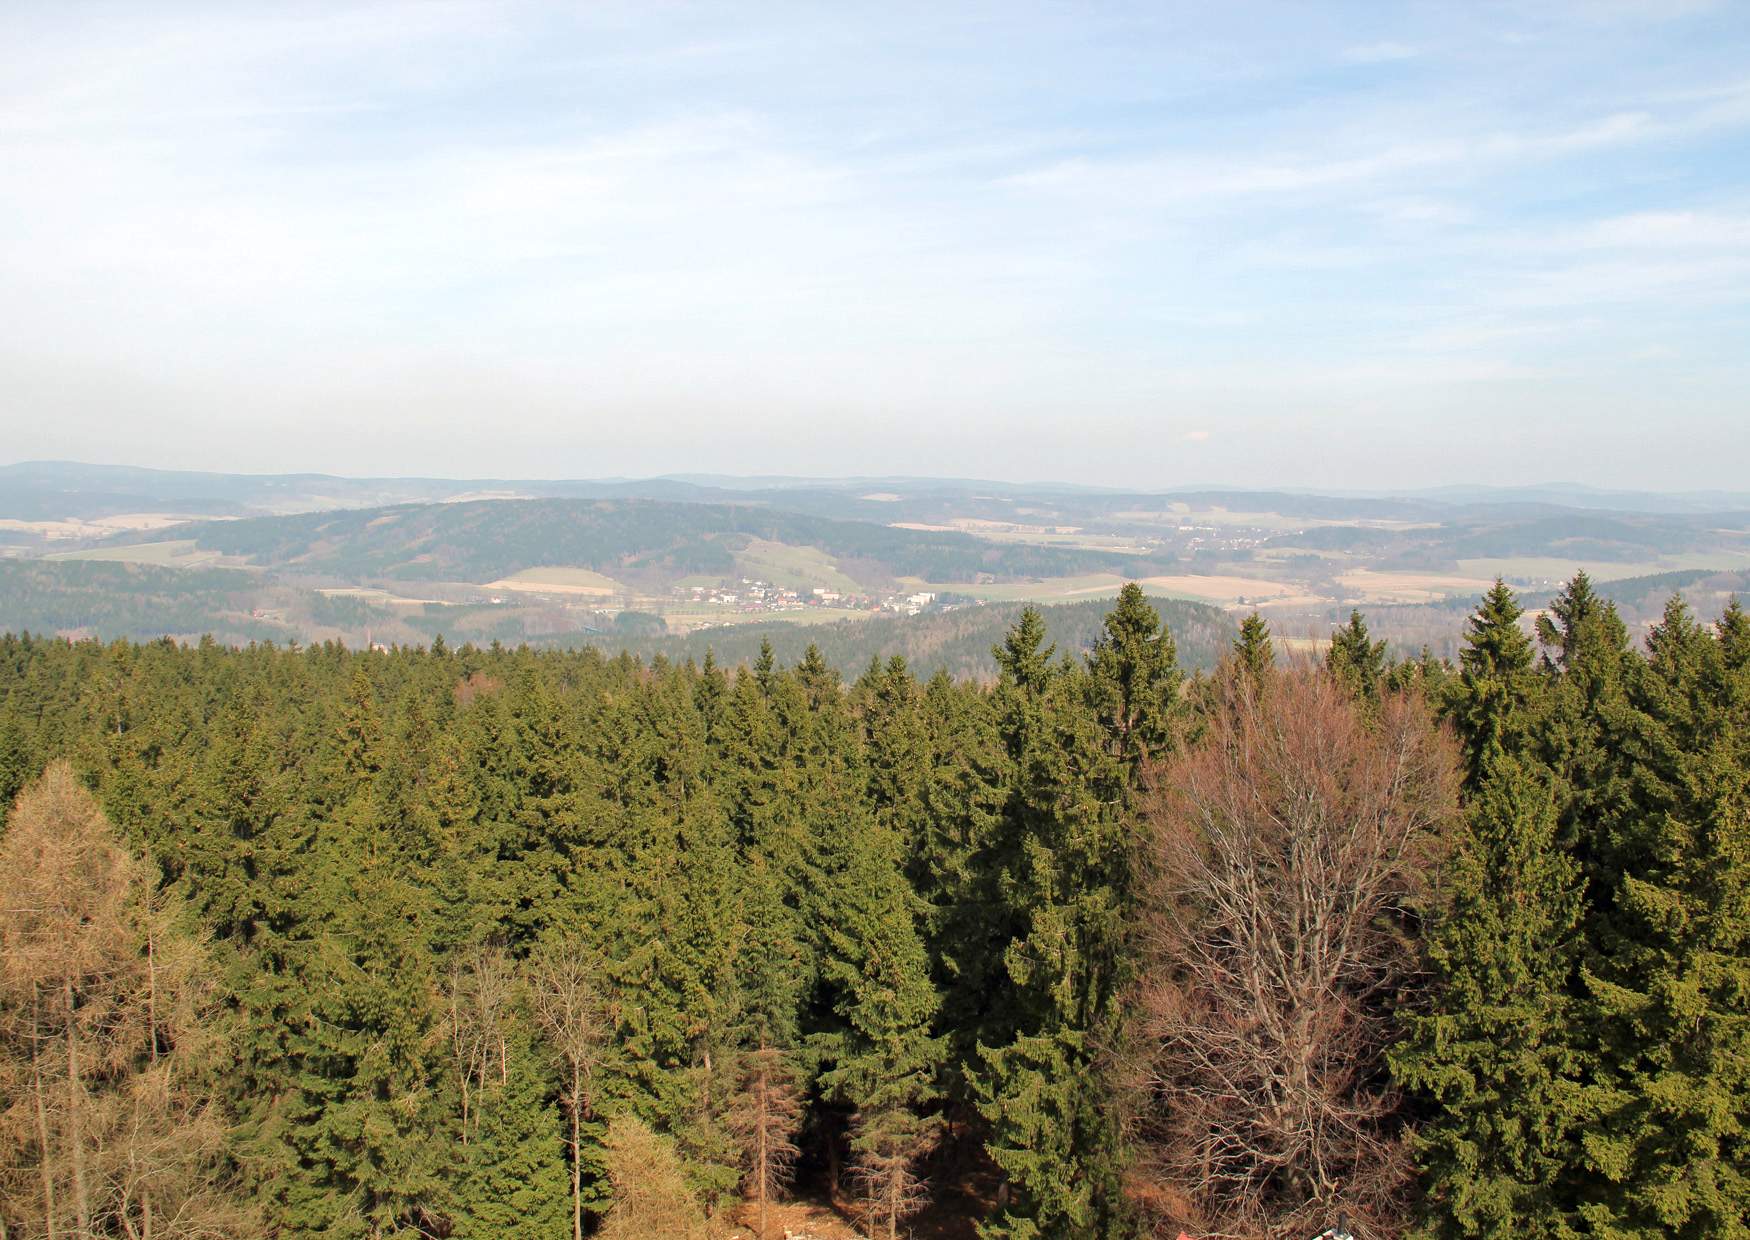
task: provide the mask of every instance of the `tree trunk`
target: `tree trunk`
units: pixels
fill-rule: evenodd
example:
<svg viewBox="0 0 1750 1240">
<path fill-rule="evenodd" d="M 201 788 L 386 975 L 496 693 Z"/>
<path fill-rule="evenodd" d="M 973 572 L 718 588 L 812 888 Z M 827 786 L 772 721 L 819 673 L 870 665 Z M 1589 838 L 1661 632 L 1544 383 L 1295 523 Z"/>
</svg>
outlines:
<svg viewBox="0 0 1750 1240">
<path fill-rule="evenodd" d="M 43 1079 L 39 1057 L 40 1027 L 36 989 L 33 983 L 31 1050 L 36 1116 L 40 1154 L 39 1167 L 43 1191 L 46 1240 L 56 1240 L 56 1215 L 51 1143 L 46 1104 L 47 1087 Z"/>
<path fill-rule="evenodd" d="M 155 934 L 153 929 L 149 924 L 146 937 L 148 973 L 147 1015 L 149 1055 L 151 1062 L 155 1064 L 158 1058 L 158 1038 L 156 1020 Z"/>
<path fill-rule="evenodd" d="M 757 1138 L 755 1162 L 755 1175 L 758 1198 L 758 1240 L 765 1240 L 767 1220 L 767 1190 L 770 1152 L 769 1148 L 770 1120 L 767 1093 L 768 1073 L 762 1058 L 756 1091 L 758 1113 L 756 1130 Z M 761 1051 L 765 1050 L 762 1039 Z"/>
<path fill-rule="evenodd" d="M 73 1185 L 75 1223 L 80 1240 L 89 1238 L 89 1204 L 83 1145 L 80 1129 L 82 1085 L 78 1057 L 77 1018 L 72 982 L 68 979 L 63 986 L 66 1021 L 68 1106 L 67 1119 L 68 1139 Z"/>
<path fill-rule="evenodd" d="M 581 1092 L 581 1082 L 579 1068 L 574 1061 L 572 1068 L 571 1143 L 572 1168 L 573 1240 L 582 1240 L 583 1234 L 581 1218 L 581 1158 L 580 1125 L 583 1102 Z"/>
</svg>

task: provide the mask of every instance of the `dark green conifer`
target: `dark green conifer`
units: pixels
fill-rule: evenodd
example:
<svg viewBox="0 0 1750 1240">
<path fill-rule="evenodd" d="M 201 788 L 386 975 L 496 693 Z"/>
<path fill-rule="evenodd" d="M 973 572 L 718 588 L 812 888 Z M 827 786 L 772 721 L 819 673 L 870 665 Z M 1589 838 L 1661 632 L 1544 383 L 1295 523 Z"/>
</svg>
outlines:
<svg viewBox="0 0 1750 1240">
<path fill-rule="evenodd" d="M 1239 671 L 1260 686 L 1274 668 L 1275 652 L 1268 627 L 1260 613 L 1254 610 L 1241 623 L 1239 635 L 1232 644 L 1232 656 Z"/>
<path fill-rule="evenodd" d="M 1577 968 L 1582 907 L 1578 868 L 1557 846 L 1554 804 L 1549 788 L 1520 761 L 1505 756 L 1491 738 L 1479 791 L 1448 863 L 1450 902 L 1430 933 L 1433 993 L 1428 1012 L 1407 1016 L 1408 1036 L 1390 1055 L 1394 1075 L 1435 1103 L 1415 1140 L 1426 1192 L 1421 1235 L 1455 1239 L 1477 1236 L 1565 1238 L 1580 1233 L 1571 1195 L 1585 1105 L 1581 1053 L 1575 1044 L 1577 1008 L 1571 989 Z"/>
<path fill-rule="evenodd" d="M 1182 676 L 1177 666 L 1175 643 L 1151 604 L 1135 582 L 1124 585 L 1112 611 L 1108 613 L 1086 661 L 1093 708 L 1108 736 L 1111 755 L 1117 762 L 1126 798 L 1139 786 L 1142 763 L 1163 755 L 1173 742 Z"/>
<path fill-rule="evenodd" d="M 456 1240 L 566 1240 L 571 1234 L 570 1191 L 566 1152 L 557 1109 L 552 1102 L 555 1087 L 521 1023 L 513 1021 L 507 1026 L 507 1046 L 497 1073 L 488 1072 L 489 1089 L 475 1099 L 478 1120 L 462 1151 L 462 1167 L 456 1183 L 452 1234 Z"/>
<path fill-rule="evenodd" d="M 1384 641 L 1371 641 L 1367 626 L 1359 610 L 1353 610 L 1347 625 L 1333 631 L 1326 655 L 1326 667 L 1355 697 L 1376 701 L 1385 685 L 1387 666 Z"/>
<path fill-rule="evenodd" d="M 1498 578 L 1467 622 L 1458 683 L 1453 692 L 1452 716 L 1465 746 L 1472 786 L 1480 782 L 1488 754 L 1522 754 L 1529 725 L 1528 715 L 1537 687 L 1533 674 L 1534 650 L 1519 623 L 1523 613 L 1513 592 Z"/>
</svg>

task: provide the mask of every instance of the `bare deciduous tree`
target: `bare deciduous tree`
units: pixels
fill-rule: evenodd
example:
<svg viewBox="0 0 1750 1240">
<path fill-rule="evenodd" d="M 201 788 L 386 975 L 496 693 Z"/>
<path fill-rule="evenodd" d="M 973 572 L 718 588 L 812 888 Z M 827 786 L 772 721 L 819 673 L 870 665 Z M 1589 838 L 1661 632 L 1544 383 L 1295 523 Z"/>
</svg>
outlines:
<svg viewBox="0 0 1750 1240">
<path fill-rule="evenodd" d="M 582 1215 L 581 1124 L 592 1115 L 593 1077 L 608 1047 L 612 1026 L 598 986 L 598 963 L 593 952 L 580 940 L 567 938 L 549 942 L 532 958 L 529 979 L 531 1005 L 545 1040 L 559 1062 L 565 1077 L 563 1100 L 569 1118 L 574 1240 L 582 1240 Z"/>
<path fill-rule="evenodd" d="M 508 1023 L 517 988 L 516 974 L 501 948 L 490 946 L 474 950 L 452 970 L 447 987 L 448 1022 L 453 1066 L 457 1074 L 462 1111 L 462 1142 L 467 1144 L 472 1126 L 478 1125 L 478 1107 L 474 1102 L 495 1078 L 502 1087 L 508 1071 Z"/>
<path fill-rule="evenodd" d="M 1410 1170 L 1400 1097 L 1386 1076 L 1382 1058 L 1392 1035 L 1390 1011 L 1414 969 L 1413 908 L 1437 857 L 1442 831 L 1456 815 L 1456 755 L 1417 700 L 1392 696 L 1371 711 L 1356 705 L 1327 676 L 1305 667 L 1284 670 L 1262 689 L 1247 677 L 1230 677 L 1220 686 L 1203 743 L 1156 771 L 1143 844 L 1149 896 L 1140 999 L 1142 1041 L 1133 1073 L 1141 1088 L 1137 1130 L 1148 1153 L 1143 1173 L 1163 1224 L 1234 1236 L 1276 1236 L 1314 1227 L 1340 1207 L 1389 1233 L 1401 1217 Z"/>
</svg>

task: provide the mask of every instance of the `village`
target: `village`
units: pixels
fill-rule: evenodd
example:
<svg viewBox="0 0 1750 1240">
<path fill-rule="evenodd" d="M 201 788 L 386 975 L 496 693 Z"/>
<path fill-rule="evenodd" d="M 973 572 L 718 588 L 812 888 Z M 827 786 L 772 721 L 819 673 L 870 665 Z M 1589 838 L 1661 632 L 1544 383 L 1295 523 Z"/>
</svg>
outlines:
<svg viewBox="0 0 1750 1240">
<path fill-rule="evenodd" d="M 849 592 L 823 586 L 800 589 L 781 586 L 764 580 L 742 577 L 737 583 L 726 585 L 676 585 L 671 591 L 671 598 L 678 604 L 722 609 L 743 615 L 792 612 L 810 608 L 917 615 L 929 609 L 943 610 L 953 605 L 938 603 L 937 593 L 930 591 L 880 594 Z"/>
</svg>

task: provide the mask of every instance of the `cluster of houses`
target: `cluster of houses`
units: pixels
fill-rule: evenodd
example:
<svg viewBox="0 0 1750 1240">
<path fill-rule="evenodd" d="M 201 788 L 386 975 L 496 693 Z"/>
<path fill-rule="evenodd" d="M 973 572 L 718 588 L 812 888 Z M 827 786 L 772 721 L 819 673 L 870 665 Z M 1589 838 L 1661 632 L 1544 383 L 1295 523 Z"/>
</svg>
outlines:
<svg viewBox="0 0 1750 1240">
<path fill-rule="evenodd" d="M 934 592 L 922 591 L 905 594 L 879 595 L 846 592 L 820 585 L 807 589 L 795 589 L 756 579 L 743 578 L 731 584 L 675 586 L 672 593 L 679 600 L 695 604 L 732 608 L 742 612 L 788 611 L 811 606 L 863 611 L 886 611 L 915 615 L 933 603 L 937 597 Z"/>
</svg>

